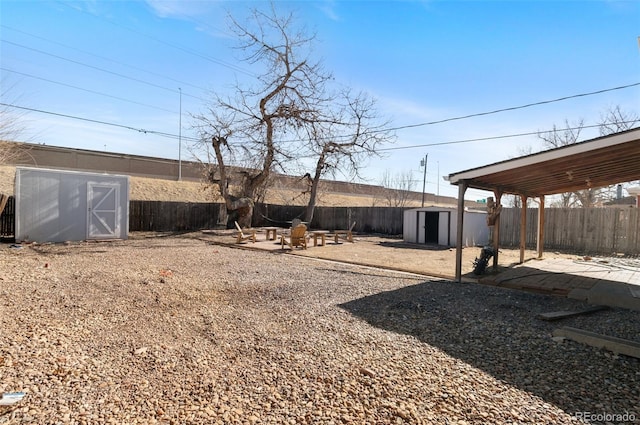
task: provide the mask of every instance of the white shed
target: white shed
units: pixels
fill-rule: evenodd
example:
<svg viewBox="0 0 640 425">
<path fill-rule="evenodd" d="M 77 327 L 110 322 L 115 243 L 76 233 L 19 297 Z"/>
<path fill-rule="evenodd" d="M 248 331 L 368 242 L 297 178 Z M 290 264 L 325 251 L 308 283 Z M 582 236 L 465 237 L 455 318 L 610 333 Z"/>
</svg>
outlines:
<svg viewBox="0 0 640 425">
<path fill-rule="evenodd" d="M 457 209 L 442 207 L 424 207 L 404 211 L 403 224 L 403 240 L 410 243 L 427 244 L 435 244 L 443 246 L 455 246 L 457 235 Z M 464 246 L 482 246 L 488 243 L 489 229 L 486 222 L 486 212 L 482 211 L 464 210 L 464 225 L 463 242 Z"/>
<path fill-rule="evenodd" d="M 129 176 L 79 172 L 62 170 L 16 167 L 15 192 L 15 235 L 16 241 L 54 242 L 73 241 L 91 239 L 126 239 L 128 235 L 129 203 Z"/>
</svg>

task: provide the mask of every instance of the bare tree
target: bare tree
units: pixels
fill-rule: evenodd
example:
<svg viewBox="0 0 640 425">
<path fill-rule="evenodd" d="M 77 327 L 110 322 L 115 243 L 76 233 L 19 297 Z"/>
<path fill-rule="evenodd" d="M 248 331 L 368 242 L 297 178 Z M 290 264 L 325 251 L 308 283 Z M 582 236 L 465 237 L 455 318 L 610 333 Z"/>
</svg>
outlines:
<svg viewBox="0 0 640 425">
<path fill-rule="evenodd" d="M 339 92 L 329 90 L 328 84 L 333 78 L 318 62 L 311 60 L 310 55 L 315 36 L 295 29 L 292 15 L 278 16 L 273 4 L 268 14 L 253 9 L 248 25 L 244 25 L 230 16 L 231 27 L 239 39 L 238 48 L 244 60 L 262 70 L 254 87 L 245 87 L 236 82 L 233 98 L 215 95 L 207 113 L 195 116 L 202 146 L 214 151 L 215 167 L 208 172 L 210 182 L 217 183 L 228 210 L 243 208 L 242 225 L 250 225 L 252 204 L 262 197 L 273 172 L 287 172 L 315 162 L 315 171 L 309 174 L 310 191 L 307 220 L 312 220 L 321 175 L 340 169 L 356 175 L 363 163 L 362 158 L 376 153 L 377 144 L 387 139 L 386 132 L 372 126 L 375 116 L 372 100 L 361 94 L 353 96 L 347 91 Z M 229 169 L 233 166 L 241 166 L 243 171 L 230 174 Z"/>
<path fill-rule="evenodd" d="M 572 207 L 576 206 L 589 207 L 596 205 L 598 202 L 612 199 L 616 194 L 615 186 L 611 186 L 600 188 L 590 188 L 569 193 L 560 194 L 559 206 L 564 207 Z M 601 136 L 627 130 L 633 128 L 640 120 L 637 114 L 623 111 L 619 106 L 607 109 L 601 116 L 601 121 L 599 125 L 599 131 Z M 584 123 L 582 119 L 571 125 L 565 119 L 565 129 L 559 129 L 554 125 L 553 130 L 545 133 L 539 133 L 538 137 L 543 141 L 545 146 L 549 148 L 556 148 L 570 145 L 579 141 L 579 137 L 581 132 L 584 127 Z"/>
<path fill-rule="evenodd" d="M 584 120 L 582 119 L 572 124 L 567 120 L 565 118 L 565 128 L 560 129 L 554 124 L 552 130 L 544 133 L 538 133 L 538 138 L 542 140 L 544 144 L 547 148 L 557 148 L 573 144 L 577 142 L 584 127 Z"/>
<path fill-rule="evenodd" d="M 219 174 L 219 188 L 228 209 L 232 210 L 239 206 L 246 207 L 252 204 L 263 192 L 273 170 L 287 170 L 288 161 L 295 159 L 295 144 L 287 144 L 285 138 L 286 134 L 295 134 L 295 129 L 315 120 L 318 114 L 317 105 L 323 98 L 323 84 L 332 76 L 323 72 L 319 64 L 311 62 L 307 56 L 313 37 L 294 31 L 292 16 L 279 17 L 272 4 L 270 14 L 253 10 L 249 23 L 256 25 L 253 29 L 242 24 L 229 15 L 231 27 L 239 40 L 238 50 L 244 55 L 243 60 L 265 71 L 258 75 L 256 87 L 244 87 L 236 83 L 233 98 L 215 95 L 207 115 L 196 116 L 202 140 L 215 150 L 216 168 Z M 230 183 L 231 177 L 227 170 L 231 163 L 242 166 L 244 170 L 241 181 Z M 242 218 L 243 224 L 250 224 L 250 216 Z M 229 191 L 232 187 L 237 191 L 233 194 Z"/>
<path fill-rule="evenodd" d="M 610 108 L 603 114 L 601 114 L 601 123 L 599 128 L 600 134 L 602 136 L 631 129 L 637 126 L 640 121 L 640 116 L 636 113 L 622 110 L 620 106 L 619 105 Z M 611 200 L 616 198 L 617 194 L 616 186 L 610 186 L 605 189 L 606 197 Z M 628 182 L 622 185 L 623 187 L 634 186 L 640 184 L 640 181 L 635 181 L 633 182 Z"/>
<path fill-rule="evenodd" d="M 309 174 L 310 189 L 309 198 L 305 214 L 305 221 L 311 222 L 313 218 L 318 194 L 320 179 L 327 175 L 335 177 L 338 172 L 352 179 L 360 177 L 360 172 L 366 165 L 366 160 L 372 156 L 380 156 L 378 149 L 381 144 L 391 141 L 392 137 L 391 131 L 385 130 L 388 123 L 382 120 L 376 110 L 376 101 L 362 92 L 354 95 L 348 90 L 343 90 L 333 102 L 326 104 L 315 122 L 309 123 L 304 127 L 309 141 L 308 148 L 312 158 L 316 159 L 313 175 Z"/>
<path fill-rule="evenodd" d="M 582 119 L 572 124 L 565 118 L 565 127 L 561 130 L 554 124 L 552 130 L 544 133 L 538 133 L 538 138 L 542 140 L 546 148 L 552 149 L 572 145 L 579 141 L 580 134 L 584 127 L 584 120 Z M 579 191 L 560 194 L 560 205 L 563 207 L 571 207 L 575 206 L 590 207 L 594 205 L 598 197 L 599 188 L 589 188 Z"/>
<path fill-rule="evenodd" d="M 623 111 L 619 105 L 610 108 L 601 115 L 601 122 L 599 129 L 600 135 L 603 136 L 631 129 L 637 125 L 640 121 L 640 117 L 636 113 Z"/>
<path fill-rule="evenodd" d="M 16 91 L 16 84 L 10 84 L 4 77 L 0 84 L 1 88 L 0 97 L 3 101 L 0 105 L 0 164 L 8 164 L 13 163 L 26 154 L 26 149 L 24 145 L 18 142 L 25 130 L 25 117 L 26 113 L 22 113 L 10 105 L 17 102 L 20 99 L 14 95 Z"/>
<path fill-rule="evenodd" d="M 0 165 L 5 164 L 14 164 L 27 154 L 28 149 L 21 143 L 16 140 L 20 137 L 24 130 L 24 114 L 18 113 L 11 105 L 12 101 L 9 100 L 15 92 L 15 85 L 8 84 L 6 79 L 3 79 L 0 84 L 1 88 L 0 99 L 2 99 L 0 106 Z M 9 195 L 4 193 L 0 193 L 0 213 L 1 215 L 8 201 Z"/>
<path fill-rule="evenodd" d="M 381 184 L 383 190 L 382 194 L 386 203 L 390 207 L 405 207 L 413 194 L 416 183 L 412 171 L 405 171 L 394 174 L 392 174 L 387 168 L 382 175 Z"/>
</svg>

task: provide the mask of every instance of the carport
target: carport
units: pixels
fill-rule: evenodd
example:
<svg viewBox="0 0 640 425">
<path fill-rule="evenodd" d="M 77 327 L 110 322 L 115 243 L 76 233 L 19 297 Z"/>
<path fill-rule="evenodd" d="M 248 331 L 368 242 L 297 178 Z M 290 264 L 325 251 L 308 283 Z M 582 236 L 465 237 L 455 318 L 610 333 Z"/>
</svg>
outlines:
<svg viewBox="0 0 640 425">
<path fill-rule="evenodd" d="M 540 199 L 537 226 L 537 256 L 542 259 L 544 234 L 544 196 L 606 186 L 640 179 L 640 127 L 625 131 L 550 150 L 451 174 L 446 178 L 450 183 L 458 186 L 457 229 L 463 229 L 464 221 L 464 196 L 467 188 L 474 188 L 493 192 L 498 206 L 504 193 L 520 196 L 524 206 L 529 198 Z M 522 208 L 520 219 L 520 263 L 524 262 L 526 238 L 526 208 Z M 462 232 L 458 232 L 458 239 L 456 245 L 456 281 L 461 282 L 462 256 Z M 494 268 L 498 263 L 499 233 L 499 214 L 495 224 L 493 243 L 496 254 L 493 260 Z"/>
</svg>

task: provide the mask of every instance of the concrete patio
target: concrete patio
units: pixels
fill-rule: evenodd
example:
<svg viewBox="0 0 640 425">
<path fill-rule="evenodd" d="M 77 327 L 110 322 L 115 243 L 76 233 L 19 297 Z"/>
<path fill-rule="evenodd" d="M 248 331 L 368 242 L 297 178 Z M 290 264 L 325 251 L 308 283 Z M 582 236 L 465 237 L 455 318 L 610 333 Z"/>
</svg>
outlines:
<svg viewBox="0 0 640 425">
<path fill-rule="evenodd" d="M 575 260 L 556 258 L 551 259 L 533 260 L 509 268 L 496 275 L 484 277 L 478 280 L 482 283 L 498 286 L 510 287 L 540 292 L 549 292 L 588 302 L 589 304 L 604 305 L 640 310 L 640 259 L 617 257 L 584 257 Z"/>
</svg>

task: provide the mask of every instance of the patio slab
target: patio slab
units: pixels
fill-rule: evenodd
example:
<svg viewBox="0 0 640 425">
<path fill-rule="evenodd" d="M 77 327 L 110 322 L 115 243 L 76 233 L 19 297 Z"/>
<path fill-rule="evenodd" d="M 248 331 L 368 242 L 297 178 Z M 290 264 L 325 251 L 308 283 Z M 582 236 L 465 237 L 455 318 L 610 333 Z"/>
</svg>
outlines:
<svg viewBox="0 0 640 425">
<path fill-rule="evenodd" d="M 640 260 L 632 261 L 628 259 L 608 258 L 598 258 L 582 261 L 556 258 L 530 261 L 506 270 L 491 278 L 482 279 L 483 283 L 524 289 L 539 288 L 597 305 L 603 305 L 640 310 Z"/>
</svg>

